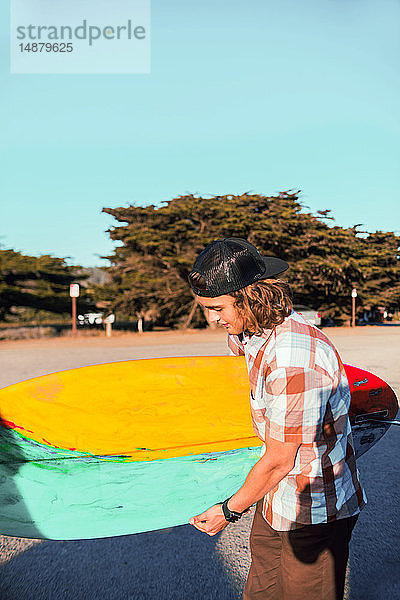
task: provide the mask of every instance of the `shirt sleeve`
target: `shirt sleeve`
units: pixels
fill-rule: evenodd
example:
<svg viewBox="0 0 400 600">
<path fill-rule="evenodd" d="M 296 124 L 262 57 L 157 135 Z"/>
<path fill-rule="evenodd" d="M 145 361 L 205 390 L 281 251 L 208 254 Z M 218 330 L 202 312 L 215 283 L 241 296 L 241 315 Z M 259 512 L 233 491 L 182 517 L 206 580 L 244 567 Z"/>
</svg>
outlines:
<svg viewBox="0 0 400 600">
<path fill-rule="evenodd" d="M 266 375 L 265 382 L 265 401 L 266 439 L 270 437 L 278 441 L 305 444 L 309 444 L 317 441 L 321 435 L 324 417 L 329 399 L 333 392 L 333 380 L 317 370 L 297 367 L 286 367 L 284 368 L 277 368 Z"/>
<path fill-rule="evenodd" d="M 229 354 L 231 355 L 240 356 L 244 356 L 244 347 L 240 340 L 238 336 L 234 335 L 228 335 L 228 344 Z"/>
</svg>

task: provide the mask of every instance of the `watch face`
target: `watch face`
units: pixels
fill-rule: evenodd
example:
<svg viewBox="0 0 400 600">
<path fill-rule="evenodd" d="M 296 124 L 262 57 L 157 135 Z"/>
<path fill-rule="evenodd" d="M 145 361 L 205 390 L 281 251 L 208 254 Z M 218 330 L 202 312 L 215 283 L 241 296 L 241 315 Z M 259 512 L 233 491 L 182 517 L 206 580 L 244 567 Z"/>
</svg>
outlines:
<svg viewBox="0 0 400 600">
<path fill-rule="evenodd" d="M 229 522 L 231 521 L 231 515 L 230 511 L 227 506 L 227 501 L 226 501 L 222 504 L 222 508 L 225 519 Z"/>
<path fill-rule="evenodd" d="M 225 519 L 229 522 L 235 522 L 243 515 L 240 513 L 238 513 L 230 510 L 227 505 L 228 499 L 222 504 L 222 508 L 224 515 Z"/>
</svg>

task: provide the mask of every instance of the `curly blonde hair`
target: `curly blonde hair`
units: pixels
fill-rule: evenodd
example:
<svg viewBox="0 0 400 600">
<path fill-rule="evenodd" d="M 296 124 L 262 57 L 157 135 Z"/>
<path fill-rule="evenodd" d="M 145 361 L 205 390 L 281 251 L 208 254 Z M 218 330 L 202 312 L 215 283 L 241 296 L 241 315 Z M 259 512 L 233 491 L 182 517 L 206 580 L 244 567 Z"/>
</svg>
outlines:
<svg viewBox="0 0 400 600">
<path fill-rule="evenodd" d="M 288 283 L 278 279 L 265 279 L 249 285 L 237 291 L 231 292 L 229 295 L 235 298 L 235 305 L 239 312 L 244 322 L 244 326 L 246 330 L 252 333 L 260 333 L 265 329 L 269 329 L 281 324 L 287 316 L 289 316 L 293 308 L 292 291 Z"/>
</svg>

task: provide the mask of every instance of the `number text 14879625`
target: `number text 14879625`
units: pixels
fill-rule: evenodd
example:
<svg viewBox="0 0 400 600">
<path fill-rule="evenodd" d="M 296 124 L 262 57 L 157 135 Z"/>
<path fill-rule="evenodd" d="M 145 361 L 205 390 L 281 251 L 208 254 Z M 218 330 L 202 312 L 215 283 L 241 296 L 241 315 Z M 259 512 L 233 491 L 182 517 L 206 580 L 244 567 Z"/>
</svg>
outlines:
<svg viewBox="0 0 400 600">
<path fill-rule="evenodd" d="M 73 52 L 73 43 L 42 43 L 33 43 L 19 44 L 20 50 L 22 52 Z"/>
</svg>

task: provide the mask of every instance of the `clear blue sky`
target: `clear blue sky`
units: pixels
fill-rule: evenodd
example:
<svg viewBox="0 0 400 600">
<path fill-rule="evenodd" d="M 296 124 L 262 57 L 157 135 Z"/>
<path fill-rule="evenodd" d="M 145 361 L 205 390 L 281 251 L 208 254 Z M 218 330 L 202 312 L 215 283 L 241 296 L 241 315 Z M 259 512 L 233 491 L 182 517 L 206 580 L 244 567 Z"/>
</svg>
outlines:
<svg viewBox="0 0 400 600">
<path fill-rule="evenodd" d="M 9 67 L 9 10 L 5 1 L 0 4 L 1 49 L 0 58 L 1 178 L 0 239 L 2 246 L 35 255 L 46 253 L 73 258 L 69 261 L 87 266 L 106 264 L 97 256 L 112 253 L 113 245 L 105 231 L 115 220 L 101 213 L 101 208 L 161 202 L 185 193 L 208 195 L 252 191 L 268 196 L 289 188 L 302 189 L 302 201 L 313 210 L 331 208 L 337 224 L 344 226 L 363 223 L 368 230 L 400 231 L 398 169 L 400 162 L 400 1 L 394 0 L 220 0 L 152 0 L 152 66 L 150 75 L 11 75 Z"/>
</svg>

